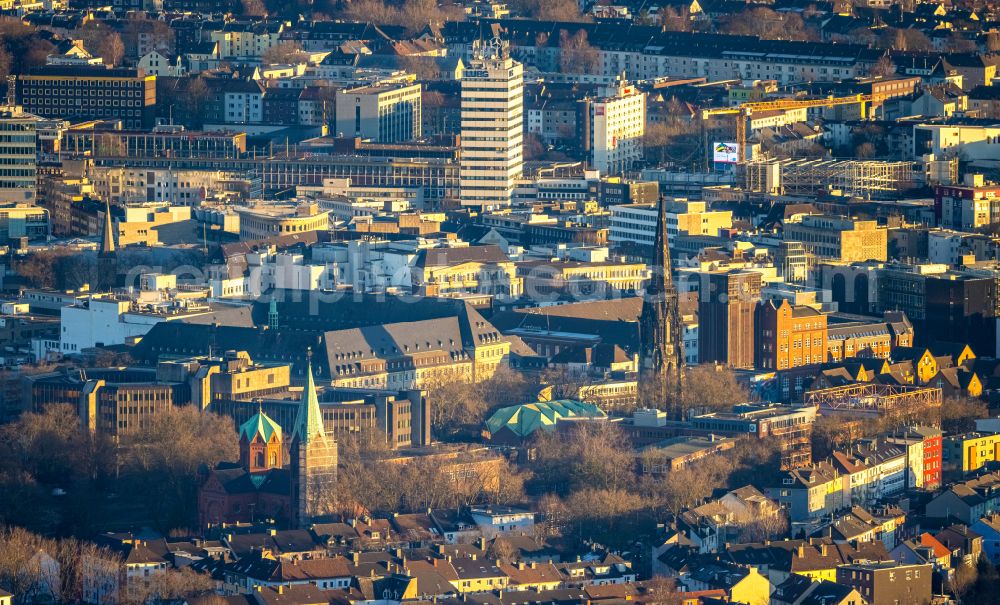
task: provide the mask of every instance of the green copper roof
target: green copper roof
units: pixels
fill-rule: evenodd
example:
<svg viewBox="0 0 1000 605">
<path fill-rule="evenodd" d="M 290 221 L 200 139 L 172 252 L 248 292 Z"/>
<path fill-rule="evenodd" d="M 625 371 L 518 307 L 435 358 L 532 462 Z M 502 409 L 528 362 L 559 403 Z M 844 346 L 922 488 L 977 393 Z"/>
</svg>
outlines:
<svg viewBox="0 0 1000 605">
<path fill-rule="evenodd" d="M 303 393 L 301 403 L 295 422 L 292 435 L 293 441 L 297 436 L 304 444 L 314 439 L 325 440 L 326 437 L 311 366 L 311 359 L 307 369 L 307 381 Z"/>
<path fill-rule="evenodd" d="M 560 419 L 576 417 L 605 418 L 606 414 L 595 405 L 574 400 L 564 399 L 511 406 L 498 409 L 486 422 L 486 426 L 491 434 L 495 434 L 505 426 L 520 437 L 527 437 L 539 429 L 552 430 Z"/>
<path fill-rule="evenodd" d="M 270 442 L 272 436 L 276 434 L 280 441 L 282 437 L 282 431 L 280 426 L 262 411 L 260 411 L 239 427 L 239 433 L 240 437 L 246 436 L 248 441 L 252 441 L 256 435 L 260 434 L 264 442 Z"/>
</svg>

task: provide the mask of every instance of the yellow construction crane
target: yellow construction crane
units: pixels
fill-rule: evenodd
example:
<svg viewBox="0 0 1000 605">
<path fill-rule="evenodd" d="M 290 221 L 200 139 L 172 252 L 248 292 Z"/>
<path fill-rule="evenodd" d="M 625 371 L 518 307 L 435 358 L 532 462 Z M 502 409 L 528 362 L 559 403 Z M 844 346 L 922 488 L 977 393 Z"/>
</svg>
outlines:
<svg viewBox="0 0 1000 605">
<path fill-rule="evenodd" d="M 829 107 L 852 104 L 861 104 L 861 119 L 867 119 L 869 113 L 869 107 L 873 100 L 871 95 L 858 94 L 844 97 L 830 97 L 819 99 L 779 99 L 768 101 L 759 101 L 744 103 L 737 107 L 710 109 L 702 110 L 702 118 L 706 121 L 709 117 L 723 115 L 736 115 L 736 137 L 738 163 L 743 163 L 745 159 L 746 133 L 748 122 L 753 112 L 820 107 Z"/>
</svg>

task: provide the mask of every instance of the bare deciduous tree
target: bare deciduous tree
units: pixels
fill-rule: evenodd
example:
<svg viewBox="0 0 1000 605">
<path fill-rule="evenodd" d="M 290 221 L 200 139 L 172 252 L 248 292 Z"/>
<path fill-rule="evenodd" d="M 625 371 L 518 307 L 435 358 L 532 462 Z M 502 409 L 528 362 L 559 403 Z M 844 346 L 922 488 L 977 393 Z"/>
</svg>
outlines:
<svg viewBox="0 0 1000 605">
<path fill-rule="evenodd" d="M 277 44 L 267 49 L 262 56 L 262 60 L 264 64 L 294 64 L 302 62 L 306 56 L 300 44 L 294 41 L 289 40 Z"/>
<path fill-rule="evenodd" d="M 600 72 L 601 63 L 600 51 L 592 46 L 589 42 L 586 30 L 580 29 L 571 35 L 567 30 L 560 30 L 560 72 L 570 74 L 592 74 Z"/>
</svg>

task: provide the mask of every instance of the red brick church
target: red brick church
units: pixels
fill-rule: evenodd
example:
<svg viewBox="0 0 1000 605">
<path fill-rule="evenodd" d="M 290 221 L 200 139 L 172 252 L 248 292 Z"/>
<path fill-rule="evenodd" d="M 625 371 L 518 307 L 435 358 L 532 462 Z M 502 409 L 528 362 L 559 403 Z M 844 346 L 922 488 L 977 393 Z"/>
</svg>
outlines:
<svg viewBox="0 0 1000 605">
<path fill-rule="evenodd" d="M 338 454 L 336 440 L 326 434 L 310 365 L 300 407 L 290 441 L 286 444 L 281 426 L 261 410 L 239 427 L 240 457 L 238 462 L 222 462 L 202 479 L 198 496 L 199 523 L 202 528 L 223 523 L 273 521 L 280 526 L 307 527 L 315 518 L 333 512 Z"/>
</svg>

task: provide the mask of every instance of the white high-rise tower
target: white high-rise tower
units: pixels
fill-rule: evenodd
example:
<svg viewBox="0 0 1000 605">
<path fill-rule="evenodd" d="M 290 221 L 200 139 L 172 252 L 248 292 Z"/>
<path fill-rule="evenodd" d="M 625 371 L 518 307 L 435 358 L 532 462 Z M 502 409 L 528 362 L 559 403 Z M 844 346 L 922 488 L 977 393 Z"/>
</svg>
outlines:
<svg viewBox="0 0 1000 605">
<path fill-rule="evenodd" d="M 461 77 L 461 155 L 460 176 L 461 202 L 463 206 L 497 207 L 510 205 L 515 182 L 523 173 L 523 68 L 521 63 L 510 58 L 508 42 L 495 38 L 488 42 L 478 42 L 474 47 L 472 61 Z"/>
</svg>

